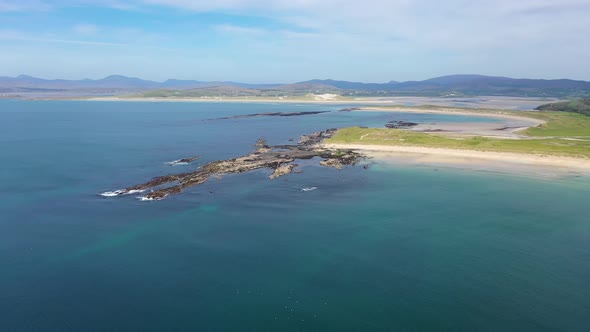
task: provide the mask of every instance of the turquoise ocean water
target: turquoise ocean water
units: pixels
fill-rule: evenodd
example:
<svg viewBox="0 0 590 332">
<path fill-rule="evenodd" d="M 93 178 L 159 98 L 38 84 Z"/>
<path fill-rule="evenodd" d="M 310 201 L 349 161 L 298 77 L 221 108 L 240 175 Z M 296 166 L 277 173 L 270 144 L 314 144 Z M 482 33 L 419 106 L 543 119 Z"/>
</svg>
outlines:
<svg viewBox="0 0 590 332">
<path fill-rule="evenodd" d="M 313 116 L 207 120 L 227 116 L 262 112 L 335 111 L 345 106 L 204 103 L 26 102 L 5 100 L 0 102 L 0 331 L 311 331 L 473 330 L 533 331 L 546 330 L 587 331 L 590 314 L 590 179 L 583 177 L 548 179 L 456 169 L 371 164 L 368 170 L 356 166 L 339 171 L 304 163 L 301 172 L 269 182 L 266 171 L 226 176 L 160 202 L 141 202 L 133 197 L 103 199 L 96 194 L 139 183 L 158 175 L 190 170 L 196 165 L 169 167 L 165 162 L 193 155 L 203 156 L 195 165 L 248 153 L 261 135 L 274 145 L 316 130 L 353 125 L 381 126 L 390 119 L 423 122 L 491 121 L 487 119 L 436 115 L 332 112 Z M 299 190 L 306 187 L 319 187 L 307 193 Z"/>
</svg>

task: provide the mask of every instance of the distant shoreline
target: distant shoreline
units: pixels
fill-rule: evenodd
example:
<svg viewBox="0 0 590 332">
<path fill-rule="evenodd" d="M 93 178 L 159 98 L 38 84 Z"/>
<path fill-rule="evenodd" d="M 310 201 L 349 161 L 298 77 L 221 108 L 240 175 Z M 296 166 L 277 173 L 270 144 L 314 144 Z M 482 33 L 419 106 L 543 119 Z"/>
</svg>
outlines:
<svg viewBox="0 0 590 332">
<path fill-rule="evenodd" d="M 194 102 L 199 103 L 197 102 L 239 103 L 295 103 L 318 104 L 357 104 L 361 105 L 365 104 L 384 105 L 395 105 L 392 101 L 370 100 L 358 100 L 352 99 L 348 100 L 334 99 L 319 99 L 315 100 L 303 99 L 266 99 L 230 98 L 148 98 L 144 97 L 132 98 L 108 97 L 90 97 L 88 98 L 70 99 L 73 100 L 98 101 L 109 102 L 184 102 L 189 103 Z"/>
<path fill-rule="evenodd" d="M 283 96 L 203 96 L 172 96 L 168 97 L 156 96 L 151 97 L 128 95 L 69 95 L 37 94 L 22 94 L 4 97 L 4 98 L 28 101 L 85 101 L 108 102 L 150 102 L 161 103 L 165 102 L 176 103 L 249 103 L 275 104 L 348 105 L 374 107 L 425 108 L 463 109 L 470 110 L 505 110 L 514 111 L 533 110 L 537 107 L 548 103 L 560 101 L 559 99 L 542 97 L 490 96 L 482 95 L 461 97 L 441 96 L 423 96 L 397 95 L 373 97 L 367 96 L 343 96 L 335 94 L 326 93 L 322 94 L 315 94 Z"/>
<path fill-rule="evenodd" d="M 470 98 L 482 99 L 468 103 L 452 98 L 441 97 L 401 96 L 377 97 L 346 97 L 324 94 L 322 95 L 286 97 L 165 97 L 99 96 L 43 98 L 38 98 L 44 100 L 74 100 L 116 102 L 157 102 L 212 103 L 216 102 L 225 103 L 263 103 L 310 104 L 327 105 L 340 104 L 357 105 L 369 107 L 376 106 L 390 106 L 402 108 L 413 108 L 429 106 L 433 107 L 480 110 L 532 110 L 537 106 L 547 103 L 549 100 L 541 98 L 535 98 L 496 96 L 475 96 Z M 461 103 L 465 105 L 456 105 Z"/>
</svg>

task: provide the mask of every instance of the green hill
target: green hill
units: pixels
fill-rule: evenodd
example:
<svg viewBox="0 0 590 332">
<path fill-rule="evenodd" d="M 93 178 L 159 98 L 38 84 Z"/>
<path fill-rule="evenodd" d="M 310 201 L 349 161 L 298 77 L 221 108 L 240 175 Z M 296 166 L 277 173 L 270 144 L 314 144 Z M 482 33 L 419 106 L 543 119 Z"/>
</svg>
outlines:
<svg viewBox="0 0 590 332">
<path fill-rule="evenodd" d="M 570 112 L 582 114 L 590 117 L 590 98 L 585 98 L 583 99 L 579 99 L 571 101 L 565 102 L 554 103 L 542 105 L 536 108 L 537 110 L 546 111 L 551 111 Z"/>
</svg>

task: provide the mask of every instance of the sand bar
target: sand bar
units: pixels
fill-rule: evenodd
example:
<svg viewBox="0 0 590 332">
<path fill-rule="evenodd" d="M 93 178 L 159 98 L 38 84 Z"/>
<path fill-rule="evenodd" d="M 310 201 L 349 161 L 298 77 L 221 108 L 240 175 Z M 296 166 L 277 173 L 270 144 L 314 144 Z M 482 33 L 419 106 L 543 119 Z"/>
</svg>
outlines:
<svg viewBox="0 0 590 332">
<path fill-rule="evenodd" d="M 435 109 L 420 108 L 398 107 L 399 108 L 391 107 L 364 107 L 355 111 L 385 112 L 408 113 L 433 114 L 459 115 L 470 116 L 476 116 L 492 118 L 509 119 L 523 121 L 529 123 L 528 127 L 540 125 L 545 123 L 545 121 L 525 116 L 521 116 L 513 114 L 519 111 L 513 111 L 509 114 L 500 110 L 487 111 L 476 111 L 478 110 L 471 111 L 468 109 L 453 108 Z"/>
</svg>

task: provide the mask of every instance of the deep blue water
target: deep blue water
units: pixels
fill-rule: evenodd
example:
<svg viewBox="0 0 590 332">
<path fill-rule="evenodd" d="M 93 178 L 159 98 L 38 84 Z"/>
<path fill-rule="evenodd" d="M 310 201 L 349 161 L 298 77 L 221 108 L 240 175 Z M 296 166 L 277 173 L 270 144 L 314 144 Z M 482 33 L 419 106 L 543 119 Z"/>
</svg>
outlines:
<svg viewBox="0 0 590 332">
<path fill-rule="evenodd" d="M 264 331 L 519 330 L 586 330 L 590 309 L 590 215 L 589 178 L 544 179 L 460 170 L 375 164 L 368 169 L 353 167 L 340 171 L 305 163 L 302 172 L 269 182 L 267 170 L 227 176 L 159 202 L 141 202 L 132 197 L 103 199 L 96 194 L 146 181 L 154 176 L 190 170 L 193 166 L 168 167 L 164 162 L 194 155 L 204 157 L 197 164 L 248 153 L 257 138 L 264 136 L 274 145 L 316 130 L 353 125 L 381 126 L 389 120 L 428 121 L 486 121 L 490 119 L 435 115 L 332 112 L 313 116 L 207 120 L 231 115 L 283 111 L 338 110 L 344 106 L 172 103 L 30 102 L 0 100 L 0 331 Z M 301 192 L 299 188 L 317 186 L 315 191 Z"/>
</svg>

